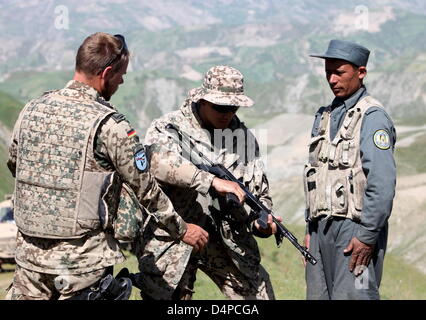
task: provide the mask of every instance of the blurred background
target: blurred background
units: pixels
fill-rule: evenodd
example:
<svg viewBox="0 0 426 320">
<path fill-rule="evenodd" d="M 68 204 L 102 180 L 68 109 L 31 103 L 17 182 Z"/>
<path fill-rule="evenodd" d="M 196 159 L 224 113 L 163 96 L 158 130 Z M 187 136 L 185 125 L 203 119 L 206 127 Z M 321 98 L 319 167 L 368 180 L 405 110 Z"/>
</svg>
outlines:
<svg viewBox="0 0 426 320">
<path fill-rule="evenodd" d="M 188 90 L 200 86 L 205 72 L 214 65 L 225 64 L 239 69 L 244 74 L 246 93 L 257 103 L 252 108 L 238 111 L 238 115 L 251 128 L 262 135 L 261 146 L 271 186 L 275 210 L 302 240 L 304 200 L 301 174 L 307 155 L 307 145 L 315 111 L 321 106 L 329 104 L 334 97 L 325 80 L 323 60 L 308 57 L 313 53 L 324 53 L 330 39 L 341 39 L 359 42 L 371 50 L 366 85 L 371 95 L 380 100 L 395 121 L 398 137 L 395 151 L 398 169 L 397 193 L 391 218 L 389 240 L 382 294 L 385 299 L 426 299 L 426 34 L 426 2 L 422 0 L 339 1 L 335 0 L 219 0 L 213 1 L 179 0 L 135 1 L 131 0 L 83 1 L 30 0 L 26 1 L 0 0 L 0 157 L 0 200 L 13 191 L 14 182 L 6 166 L 10 134 L 20 110 L 26 102 L 48 90 L 61 88 L 72 78 L 77 48 L 89 34 L 99 31 L 125 35 L 131 54 L 131 61 L 124 83 L 111 100 L 134 126 L 141 138 L 153 119 L 180 106 Z M 296 250 L 290 246 L 280 249 L 274 247 L 273 240 L 260 241 L 264 262 L 270 272 L 279 299 L 304 299 L 303 271 Z M 200 289 L 198 298 L 221 298 L 221 294 L 210 290 Z M 6 287 L 7 278 L 0 274 L 0 288 Z M 211 285 L 207 279 L 201 278 L 200 284 Z"/>
</svg>

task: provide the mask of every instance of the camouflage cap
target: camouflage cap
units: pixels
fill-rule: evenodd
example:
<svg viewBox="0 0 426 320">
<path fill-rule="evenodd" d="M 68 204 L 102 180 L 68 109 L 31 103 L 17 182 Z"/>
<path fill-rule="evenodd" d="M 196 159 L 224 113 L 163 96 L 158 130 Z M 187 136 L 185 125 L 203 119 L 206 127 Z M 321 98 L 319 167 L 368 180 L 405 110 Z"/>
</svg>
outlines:
<svg viewBox="0 0 426 320">
<path fill-rule="evenodd" d="M 228 105 L 244 107 L 249 107 L 254 104 L 253 100 L 248 97 L 244 94 L 243 81 L 243 75 L 237 69 L 227 66 L 215 66 L 208 70 L 205 76 L 204 81 L 201 87 L 195 88 L 189 91 L 190 99 L 195 102 L 203 99 L 218 105 Z"/>
</svg>

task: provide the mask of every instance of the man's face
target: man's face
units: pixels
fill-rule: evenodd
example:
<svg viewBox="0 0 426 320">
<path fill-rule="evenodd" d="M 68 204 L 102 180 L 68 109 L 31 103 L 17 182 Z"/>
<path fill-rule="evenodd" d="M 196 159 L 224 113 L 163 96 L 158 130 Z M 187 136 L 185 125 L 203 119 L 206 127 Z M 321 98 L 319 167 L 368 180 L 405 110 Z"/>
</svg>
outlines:
<svg viewBox="0 0 426 320">
<path fill-rule="evenodd" d="M 350 96 L 354 93 L 360 88 L 362 84 L 362 80 L 366 74 L 366 67 L 357 67 L 344 60 L 336 59 L 325 59 L 325 67 L 326 77 L 330 87 L 336 97 L 342 98 L 346 98 Z"/>
<path fill-rule="evenodd" d="M 200 116 L 206 127 L 209 127 L 215 129 L 224 129 L 228 128 L 228 127 L 238 108 L 238 107 L 216 105 L 208 101 L 204 100 L 200 100 Z M 220 112 L 217 110 L 224 111 L 228 112 Z"/>
<path fill-rule="evenodd" d="M 126 73 L 129 61 L 127 60 L 117 72 L 113 72 L 111 67 L 109 76 L 106 77 L 104 83 L 104 87 L 101 93 L 101 96 L 107 101 L 109 101 L 113 94 L 117 91 L 120 84 L 124 83 L 123 76 Z"/>
</svg>

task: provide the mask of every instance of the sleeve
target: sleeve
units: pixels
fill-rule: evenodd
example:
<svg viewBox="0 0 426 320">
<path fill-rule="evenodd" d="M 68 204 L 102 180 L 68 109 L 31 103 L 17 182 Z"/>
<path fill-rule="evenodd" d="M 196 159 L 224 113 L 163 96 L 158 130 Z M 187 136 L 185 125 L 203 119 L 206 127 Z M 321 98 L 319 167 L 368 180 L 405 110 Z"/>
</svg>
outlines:
<svg viewBox="0 0 426 320">
<path fill-rule="evenodd" d="M 9 148 L 9 155 L 7 163 L 7 165 L 14 178 L 16 175 L 17 156 L 18 146 L 18 138 L 20 127 L 20 123 L 21 123 L 24 112 L 26 110 L 28 103 L 21 111 L 16 122 L 15 123 L 11 138 L 11 140 Z"/>
<path fill-rule="evenodd" d="M 263 162 L 261 168 L 260 165 L 260 158 L 257 162 L 258 164 L 255 169 L 256 170 L 260 170 L 262 173 L 262 177 L 260 185 L 256 185 L 255 188 L 259 190 L 259 194 L 258 198 L 262 203 L 265 206 L 270 210 L 274 209 L 273 208 L 273 204 L 272 199 L 269 192 L 269 182 L 267 178 L 266 174 L 263 169 Z M 254 221 L 251 226 L 251 230 L 254 235 L 260 238 L 267 238 L 271 236 L 272 235 L 266 235 L 257 230 L 258 229 L 254 227 Z"/>
<path fill-rule="evenodd" d="M 15 125 L 13 128 L 12 136 L 10 141 L 9 152 L 9 158 L 7 161 L 7 166 L 15 179 L 16 176 L 16 163 L 18 155 L 18 147 L 19 135 L 19 131 L 21 127 L 21 123 L 22 119 L 24 116 L 25 111 L 31 103 L 33 101 L 29 101 L 24 107 L 19 114 L 18 118 L 15 123 Z"/>
<path fill-rule="evenodd" d="M 18 147 L 17 127 L 15 124 L 14 132 L 13 130 L 11 141 L 9 148 L 9 157 L 7 163 L 7 165 L 14 178 L 16 174 L 17 153 Z"/>
<path fill-rule="evenodd" d="M 135 192 L 141 204 L 156 217 L 159 223 L 165 227 L 173 238 L 178 239 L 184 235 L 187 227 L 185 221 L 176 213 L 170 200 L 164 193 L 156 181 L 150 170 L 148 156 L 143 145 L 139 143 L 139 138 L 134 135 L 134 131 L 127 121 L 123 121 L 117 122 L 110 118 L 101 128 L 98 135 L 96 150 L 97 155 L 102 155 L 104 160 L 108 160 L 114 167 L 121 177 Z"/>
<path fill-rule="evenodd" d="M 250 184 L 250 192 L 258 197 L 259 201 L 270 210 L 272 211 L 273 207 L 273 204 L 269 189 L 269 182 L 265 170 L 265 165 L 261 157 L 259 144 L 256 138 L 254 137 L 255 144 L 255 148 L 254 155 L 255 153 L 254 163 L 254 167 L 253 171 L 255 178 L 251 180 L 254 181 L 254 185 Z M 251 131 L 249 134 L 252 135 Z"/>
<path fill-rule="evenodd" d="M 194 190 L 204 195 L 208 193 L 215 175 L 197 168 L 193 163 L 182 156 L 182 150 L 178 143 L 163 130 L 159 129 L 166 126 L 159 122 L 154 122 L 147 132 L 145 139 L 145 144 L 150 145 L 151 153 L 151 170 L 157 180 L 162 183 Z"/>
<path fill-rule="evenodd" d="M 391 213 L 396 183 L 396 167 L 394 157 L 394 148 L 396 140 L 396 134 L 394 126 L 389 117 L 384 110 L 376 107 L 368 109 L 364 118 L 361 129 L 361 140 L 360 145 L 362 166 L 367 179 L 365 192 L 363 202 L 363 207 L 360 225 L 357 234 L 357 238 L 364 243 L 371 244 L 375 243 L 378 237 L 379 232 L 385 225 Z"/>
<path fill-rule="evenodd" d="M 270 210 L 272 210 L 273 206 L 272 198 L 271 197 L 269 191 L 269 183 L 267 177 L 265 173 L 263 173 L 262 178 L 262 182 L 260 187 L 260 191 L 259 200 Z"/>
</svg>

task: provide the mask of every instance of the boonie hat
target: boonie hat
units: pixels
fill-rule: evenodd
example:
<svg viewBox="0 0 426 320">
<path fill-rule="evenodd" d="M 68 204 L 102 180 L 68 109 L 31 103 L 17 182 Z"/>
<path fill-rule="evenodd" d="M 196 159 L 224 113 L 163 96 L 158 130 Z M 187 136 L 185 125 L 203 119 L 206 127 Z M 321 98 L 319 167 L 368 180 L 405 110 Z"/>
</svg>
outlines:
<svg viewBox="0 0 426 320">
<path fill-rule="evenodd" d="M 228 105 L 244 107 L 249 107 L 254 104 L 253 100 L 248 97 L 244 94 L 243 76 L 239 70 L 229 66 L 215 66 L 208 70 L 204 78 L 202 86 L 189 91 L 189 96 L 192 101 L 196 102 L 203 99 L 217 105 Z"/>
</svg>

